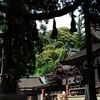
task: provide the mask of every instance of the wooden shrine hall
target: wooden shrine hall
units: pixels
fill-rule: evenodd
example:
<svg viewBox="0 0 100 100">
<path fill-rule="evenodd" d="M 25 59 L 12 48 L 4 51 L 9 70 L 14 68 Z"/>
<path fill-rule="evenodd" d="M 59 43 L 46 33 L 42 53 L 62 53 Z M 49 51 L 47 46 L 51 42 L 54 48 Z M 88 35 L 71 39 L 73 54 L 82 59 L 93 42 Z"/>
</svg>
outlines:
<svg viewBox="0 0 100 100">
<path fill-rule="evenodd" d="M 84 43 L 84 44 L 80 51 L 73 55 L 73 56 L 65 58 L 63 61 L 58 61 L 63 65 L 68 65 L 77 67 L 80 71 L 83 77 L 83 83 L 84 85 L 87 84 L 88 81 L 87 76 L 87 69 L 88 71 L 87 64 L 87 60 L 86 47 L 86 43 Z M 91 29 L 91 36 L 92 50 L 93 59 L 94 63 L 93 61 L 95 76 L 95 87 L 99 89 L 95 92 L 100 93 L 99 91 L 100 83 L 100 31 L 94 30 L 92 27 Z"/>
<path fill-rule="evenodd" d="M 46 77 L 46 82 L 48 83 L 43 83 L 39 85 L 30 87 L 32 90 L 31 93 L 34 92 L 37 98 L 36 100 L 40 100 L 41 94 L 47 99 L 45 100 L 54 100 L 58 95 L 62 96 L 60 95 L 64 93 L 66 94 L 66 91 L 69 91 L 69 95 L 84 95 L 85 89 L 85 85 L 87 82 L 87 64 L 86 43 L 84 43 L 84 44 L 80 51 L 76 49 L 70 48 L 66 51 L 64 58 L 62 61 L 59 61 L 57 66 L 54 70 L 54 71 L 45 75 Z M 94 62 L 95 79 L 95 83 L 96 89 L 97 94 L 100 93 L 99 89 L 100 85 L 100 32 L 95 30 L 92 27 L 91 30 L 91 34 L 92 40 L 91 38 L 92 46 L 92 51 Z M 69 87 L 66 87 L 67 86 Z"/>
</svg>

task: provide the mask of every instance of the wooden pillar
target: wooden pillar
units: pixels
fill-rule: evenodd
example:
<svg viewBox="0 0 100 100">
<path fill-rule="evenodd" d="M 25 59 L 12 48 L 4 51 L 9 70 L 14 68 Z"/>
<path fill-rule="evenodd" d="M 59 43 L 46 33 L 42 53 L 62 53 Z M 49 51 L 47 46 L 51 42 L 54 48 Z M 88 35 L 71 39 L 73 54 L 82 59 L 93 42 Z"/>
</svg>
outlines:
<svg viewBox="0 0 100 100">
<path fill-rule="evenodd" d="M 86 46 L 87 60 L 88 74 L 87 76 L 89 81 L 88 83 L 89 85 L 89 92 L 90 100 L 97 100 L 96 95 L 95 82 L 94 69 L 93 62 L 92 47 L 91 39 L 90 24 L 90 15 L 89 8 L 90 4 L 89 6 L 90 0 L 84 0 L 84 12 L 85 26 L 86 40 Z"/>
<path fill-rule="evenodd" d="M 97 64 L 98 76 L 98 87 L 100 87 L 100 70 L 100 66 L 98 58 L 97 60 Z M 100 95 L 100 88 L 99 89 L 98 93 L 99 92 Z"/>
<path fill-rule="evenodd" d="M 44 100 L 44 89 L 42 89 L 42 100 Z"/>
<path fill-rule="evenodd" d="M 33 100 L 33 97 L 31 95 L 28 100 Z"/>
<path fill-rule="evenodd" d="M 98 87 L 98 92 L 100 95 L 100 81 L 99 79 L 98 85 L 99 89 Z"/>
<path fill-rule="evenodd" d="M 68 93 L 69 87 L 67 83 L 66 87 L 66 91 L 65 96 L 66 94 L 66 100 L 68 100 L 68 96 L 69 92 Z"/>
<path fill-rule="evenodd" d="M 62 76 L 60 79 L 60 90 L 62 94 Z"/>
</svg>

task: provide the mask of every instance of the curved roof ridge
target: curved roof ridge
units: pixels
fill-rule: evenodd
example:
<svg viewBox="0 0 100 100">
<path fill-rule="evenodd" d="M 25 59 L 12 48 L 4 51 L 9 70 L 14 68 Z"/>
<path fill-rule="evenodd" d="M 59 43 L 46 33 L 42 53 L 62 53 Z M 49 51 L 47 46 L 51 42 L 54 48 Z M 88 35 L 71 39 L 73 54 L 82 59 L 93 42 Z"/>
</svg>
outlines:
<svg viewBox="0 0 100 100">
<path fill-rule="evenodd" d="M 99 41 L 100 41 L 100 31 L 96 30 L 92 27 L 91 28 L 91 35 L 96 39 Z"/>
</svg>

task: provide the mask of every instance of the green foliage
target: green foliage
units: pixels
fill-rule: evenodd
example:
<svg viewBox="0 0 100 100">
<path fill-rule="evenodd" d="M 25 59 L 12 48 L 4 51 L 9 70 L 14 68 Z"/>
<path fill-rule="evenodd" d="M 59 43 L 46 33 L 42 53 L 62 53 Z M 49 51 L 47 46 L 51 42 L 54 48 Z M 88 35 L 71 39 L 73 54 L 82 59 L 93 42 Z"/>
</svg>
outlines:
<svg viewBox="0 0 100 100">
<path fill-rule="evenodd" d="M 63 58 L 67 49 L 68 46 L 73 47 L 74 47 L 76 39 L 76 34 L 72 35 L 71 33 L 70 35 L 69 29 L 65 27 L 60 27 L 62 28 L 58 28 L 58 35 L 57 39 L 51 39 L 50 37 L 51 31 L 46 32 L 45 35 L 41 33 L 40 35 L 41 39 L 40 41 L 42 42 L 43 46 L 42 50 L 44 51 L 40 53 L 37 53 L 36 56 L 36 70 L 34 74 L 35 75 L 46 75 L 44 74 L 49 73 L 53 71 L 56 66 L 56 65 L 59 60 L 63 60 Z"/>
<path fill-rule="evenodd" d="M 54 69 L 56 64 L 54 63 L 56 62 L 47 62 L 49 63 L 45 63 L 44 66 L 40 67 L 37 68 L 34 75 L 38 76 L 42 75 L 40 76 L 45 76 L 45 74 L 52 72 Z"/>
<path fill-rule="evenodd" d="M 75 34 L 75 40 L 76 38 L 74 48 L 78 49 L 82 49 L 81 48 L 83 45 L 85 41 L 85 37 L 80 35 L 81 34 Z"/>
<path fill-rule="evenodd" d="M 84 31 L 84 26 L 83 21 L 80 15 L 78 17 L 78 22 L 76 23 L 77 25 L 77 33 L 75 35 L 75 43 L 74 48 L 80 49 L 83 45 L 85 41 L 85 37 L 84 33 L 83 29 Z"/>
<path fill-rule="evenodd" d="M 56 66 L 56 64 L 59 60 L 63 58 L 64 54 L 66 49 L 58 48 L 60 49 L 51 50 L 47 49 L 49 50 L 43 50 L 45 51 L 38 55 L 37 53 L 36 60 L 36 67 L 37 67 L 34 75 L 44 75 L 53 71 Z"/>
<path fill-rule="evenodd" d="M 69 29 L 64 27 L 59 28 L 61 29 L 58 28 L 59 33 L 58 36 L 58 41 L 62 41 L 63 44 L 59 46 L 63 47 L 62 46 L 68 47 L 69 46 L 74 47 L 75 37 L 75 35 L 70 34 Z"/>
</svg>

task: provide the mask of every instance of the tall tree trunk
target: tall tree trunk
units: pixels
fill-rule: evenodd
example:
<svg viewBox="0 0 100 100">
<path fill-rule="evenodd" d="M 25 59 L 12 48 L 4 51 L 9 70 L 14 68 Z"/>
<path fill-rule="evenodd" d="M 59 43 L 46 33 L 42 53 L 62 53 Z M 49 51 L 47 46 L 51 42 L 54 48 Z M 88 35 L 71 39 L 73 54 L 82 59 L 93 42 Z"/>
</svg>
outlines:
<svg viewBox="0 0 100 100">
<path fill-rule="evenodd" d="M 11 93 L 12 91 L 12 76 L 9 72 L 10 68 L 11 68 L 10 63 L 10 49 L 11 41 L 10 43 L 11 39 L 10 37 L 11 35 L 10 31 L 11 33 L 10 29 L 11 31 L 11 25 L 10 27 L 11 23 L 9 19 L 10 18 L 7 18 L 8 24 L 8 32 L 4 33 L 3 41 L 2 54 L 2 60 L 1 73 L 0 78 L 1 76 L 0 85 L 0 93 Z"/>
</svg>

